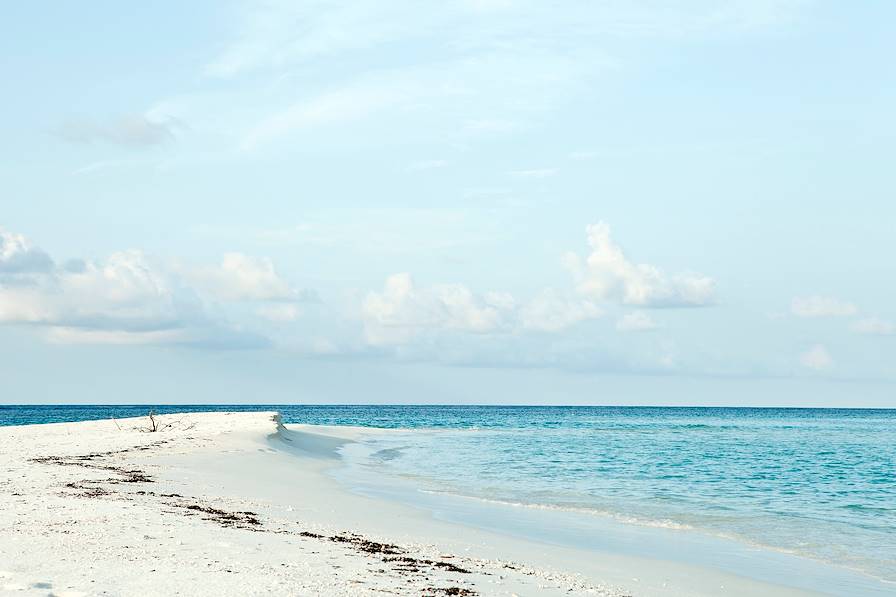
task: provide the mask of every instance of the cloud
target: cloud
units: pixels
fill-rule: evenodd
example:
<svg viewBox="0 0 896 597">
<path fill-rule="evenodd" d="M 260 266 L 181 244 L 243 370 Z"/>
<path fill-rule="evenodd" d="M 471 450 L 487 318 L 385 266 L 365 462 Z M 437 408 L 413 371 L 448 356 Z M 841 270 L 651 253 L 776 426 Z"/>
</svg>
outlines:
<svg viewBox="0 0 896 597">
<path fill-rule="evenodd" d="M 146 147 L 163 144 L 175 140 L 178 134 L 188 128 L 179 120 L 170 116 L 150 117 L 146 115 L 126 115 L 107 123 L 84 119 L 73 119 L 63 124 L 56 132 L 62 138 L 70 142 L 80 144 L 90 144 L 102 142 L 129 147 Z"/>
<path fill-rule="evenodd" d="M 855 315 L 858 311 L 855 305 L 832 297 L 816 296 L 810 296 L 806 297 L 794 297 L 791 303 L 791 311 L 795 316 L 805 318 L 837 317 Z"/>
<path fill-rule="evenodd" d="M 475 294 L 466 287 L 459 284 L 440 285 L 427 288 L 418 288 L 408 273 L 400 273 L 388 277 L 382 292 L 372 292 L 367 295 L 361 308 L 366 341 L 373 345 L 404 344 L 420 337 L 445 331 L 481 334 L 509 328 L 515 303 L 512 297 L 503 293 Z"/>
<path fill-rule="evenodd" d="M 218 266 L 195 268 L 183 268 L 182 273 L 201 293 L 215 300 L 226 301 L 244 301 L 249 300 L 262 301 L 295 299 L 300 297 L 276 272 L 272 262 L 268 259 L 253 258 L 240 253 L 227 253 Z"/>
<path fill-rule="evenodd" d="M 819 371 L 830 368 L 833 364 L 833 359 L 825 347 L 821 343 L 813 346 L 805 352 L 800 355 L 800 362 L 804 367 Z"/>
<path fill-rule="evenodd" d="M 387 278 L 383 292 L 368 293 L 361 309 L 366 341 L 373 345 L 398 345 L 433 341 L 445 333 L 518 334 L 529 332 L 559 332 L 585 321 L 601 317 L 604 313 L 602 303 L 610 302 L 647 307 L 687 307 L 708 305 L 711 301 L 715 283 L 709 278 L 695 274 L 667 275 L 654 266 L 630 262 L 610 238 L 609 227 L 602 223 L 587 228 L 593 252 L 583 264 L 575 256 L 570 266 L 577 282 L 575 292 L 544 288 L 527 301 L 521 301 L 506 293 L 477 294 L 461 284 L 440 285 L 424 288 L 417 287 L 409 274 L 397 274 Z M 616 325 L 620 331 L 650 330 L 658 326 L 643 311 L 626 314 Z"/>
<path fill-rule="evenodd" d="M 273 304 L 263 305 L 256 310 L 257 314 L 266 319 L 273 322 L 293 322 L 301 316 L 301 310 L 298 305 L 291 303 L 285 303 L 283 304 Z"/>
<path fill-rule="evenodd" d="M 425 88 L 409 80 L 404 81 L 364 81 L 298 101 L 287 108 L 266 118 L 251 128 L 241 141 L 241 149 L 247 152 L 294 131 L 317 126 L 359 120 L 379 111 L 418 97 L 427 92 Z"/>
<path fill-rule="evenodd" d="M 52 327 L 47 335 L 47 340 L 54 344 L 102 344 L 125 345 L 160 344 L 174 344 L 182 342 L 185 336 L 183 330 L 171 330 L 133 331 L 87 329 L 72 327 Z"/>
<path fill-rule="evenodd" d="M 687 273 L 668 275 L 655 266 L 648 264 L 637 264 L 630 261 L 621 248 L 612 239 L 609 225 L 600 222 L 587 227 L 588 242 L 593 252 L 583 261 L 575 254 L 567 255 L 566 264 L 575 278 L 578 290 L 581 294 L 594 300 L 603 300 L 644 307 L 697 307 L 712 304 L 714 299 L 715 283 L 711 278 L 699 274 Z"/>
<path fill-rule="evenodd" d="M 424 3 L 407 0 L 338 2 L 334 0 L 260 0 L 234 3 L 231 32 L 203 67 L 198 88 L 155 104 L 163 108 L 145 116 L 150 123 L 160 122 L 159 114 L 173 114 L 203 130 L 215 131 L 245 151 L 254 151 L 283 138 L 315 151 L 328 144 L 345 146 L 331 135 L 341 124 L 352 123 L 342 131 L 352 144 L 403 144 L 408 137 L 446 138 L 467 143 L 544 127 L 546 114 L 583 90 L 594 90 L 595 79 L 639 58 L 619 51 L 621 39 L 645 39 L 673 43 L 679 40 L 737 33 L 776 25 L 797 15 L 803 0 L 724 0 L 677 5 L 673 11 L 656 0 L 617 0 L 575 4 L 556 11 L 549 4 L 500 0 Z M 229 159 L 231 145 L 220 144 Z"/>
<path fill-rule="evenodd" d="M 23 324 L 45 329 L 49 340 L 56 343 L 165 344 L 213 348 L 257 348 L 271 344 L 264 336 L 240 328 L 213 312 L 204 296 L 220 301 L 310 300 L 307 292 L 293 291 L 277 277 L 269 261 L 252 259 L 240 254 L 228 254 L 219 267 L 196 268 L 204 285 L 201 289 L 193 283 L 194 277 L 184 275 L 184 269 L 152 258 L 138 250 L 117 251 L 103 260 L 70 260 L 58 266 L 42 251 L 34 247 L 22 235 L 3 234 L 3 268 L 17 276 L 0 275 L 0 324 Z M 23 271 L 28 274 L 27 282 L 19 280 Z"/>
<path fill-rule="evenodd" d="M 7 274 L 23 274 L 47 272 L 54 267 L 53 261 L 45 252 L 35 247 L 22 235 L 10 233 L 0 228 L 0 275 Z"/>
<path fill-rule="evenodd" d="M 193 297 L 180 293 L 170 278 L 151 264 L 141 252 L 132 250 L 112 254 L 105 262 L 85 262 L 78 268 L 59 268 L 38 278 L 29 286 L 0 286 L 0 322 L 16 322 L 76 328 L 113 329 L 128 331 L 151 331 L 178 328 L 185 320 L 195 318 L 199 309 Z"/>
<path fill-rule="evenodd" d="M 857 321 L 851 326 L 851 330 L 855 333 L 873 335 L 896 335 L 896 324 L 876 317 L 867 318 Z"/>
<path fill-rule="evenodd" d="M 443 284 L 425 288 L 417 287 L 408 273 L 400 273 L 387 278 L 383 292 L 370 292 L 363 301 L 362 312 L 366 341 L 372 345 L 396 345 L 422 341 L 430 342 L 445 334 L 503 335 L 524 332 L 558 332 L 584 321 L 601 317 L 604 311 L 591 300 L 565 294 L 550 288 L 543 289 L 527 302 L 521 303 L 508 293 L 500 292 L 475 293 L 462 284 Z"/>
<path fill-rule="evenodd" d="M 634 331 L 646 331 L 655 329 L 658 327 L 649 314 L 637 311 L 628 313 L 619 319 L 616 325 L 617 330 L 629 332 Z"/>
<path fill-rule="evenodd" d="M 504 45 L 515 49 L 526 41 L 543 46 L 560 46 L 571 38 L 594 44 L 596 40 L 614 40 L 620 38 L 667 38 L 700 36 L 770 27 L 793 19 L 806 4 L 804 0 L 770 0 L 760 1 L 726 0 L 680 4 L 673 10 L 654 0 L 616 0 L 567 6 L 562 12 L 537 3 L 520 3 L 509 0 L 469 0 L 431 5 L 407 0 L 387 3 L 365 0 L 348 3 L 324 0 L 297 3 L 285 0 L 269 0 L 265 2 L 245 3 L 245 10 L 237 15 L 235 39 L 205 67 L 205 73 L 212 77 L 231 78 L 252 72 L 278 70 L 319 60 L 324 57 L 349 54 L 370 55 L 375 47 L 432 39 L 433 46 L 467 50 Z"/>
<path fill-rule="evenodd" d="M 603 310 L 597 305 L 591 301 L 568 297 L 552 289 L 545 289 L 520 309 L 519 316 L 522 329 L 551 332 L 560 331 L 585 320 L 594 319 L 603 316 Z"/>
<path fill-rule="evenodd" d="M 408 2 L 387 4 L 367 1 L 344 3 L 321 1 L 299 3 L 275 0 L 262 3 L 249 3 L 244 14 L 238 15 L 241 20 L 237 39 L 204 68 L 207 75 L 222 78 L 229 78 L 252 71 L 280 69 L 311 60 L 340 53 L 364 50 L 390 40 L 419 35 L 429 28 L 426 22 L 436 22 L 438 7 L 431 9 Z"/>
</svg>

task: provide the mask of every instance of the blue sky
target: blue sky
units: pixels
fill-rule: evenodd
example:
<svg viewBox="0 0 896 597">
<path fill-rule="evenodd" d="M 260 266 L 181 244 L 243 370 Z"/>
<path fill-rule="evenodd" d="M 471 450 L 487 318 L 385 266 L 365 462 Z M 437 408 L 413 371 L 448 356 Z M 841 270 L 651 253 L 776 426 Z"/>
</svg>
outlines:
<svg viewBox="0 0 896 597">
<path fill-rule="evenodd" d="M 35 2 L 8 8 L 0 46 L 7 91 L 0 100 L 0 368 L 4 402 L 460 402 L 896 406 L 896 312 L 893 142 L 896 137 L 893 9 L 889 4 L 780 0 L 541 2 L 478 0 L 440 2 L 270 2 L 59 5 Z"/>
</svg>

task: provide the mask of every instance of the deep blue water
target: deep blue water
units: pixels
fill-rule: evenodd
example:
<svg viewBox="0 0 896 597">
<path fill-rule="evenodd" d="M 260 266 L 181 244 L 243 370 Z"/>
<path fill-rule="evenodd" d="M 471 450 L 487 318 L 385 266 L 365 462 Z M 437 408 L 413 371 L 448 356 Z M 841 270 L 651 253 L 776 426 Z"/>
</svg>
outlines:
<svg viewBox="0 0 896 597">
<path fill-rule="evenodd" d="M 889 581 L 896 581 L 896 410 L 725 408 L 598 407 L 365 406 L 157 406 L 159 413 L 212 410 L 279 410 L 286 422 L 400 428 L 410 430 L 400 434 L 372 435 L 361 442 L 360 465 L 380 474 L 401 476 L 428 491 L 613 518 L 638 525 L 697 530 L 852 568 Z M 145 415 L 150 406 L 0 406 L 0 425 L 55 422 Z"/>
</svg>

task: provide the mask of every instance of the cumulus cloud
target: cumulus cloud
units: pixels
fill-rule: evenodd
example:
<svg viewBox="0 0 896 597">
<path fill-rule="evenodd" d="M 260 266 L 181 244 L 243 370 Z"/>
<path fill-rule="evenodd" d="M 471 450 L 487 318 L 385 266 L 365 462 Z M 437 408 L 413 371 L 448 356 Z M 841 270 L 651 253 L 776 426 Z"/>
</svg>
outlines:
<svg viewBox="0 0 896 597">
<path fill-rule="evenodd" d="M 510 294 L 502 292 L 475 293 L 462 284 L 444 284 L 423 288 L 416 286 L 410 274 L 402 273 L 388 277 L 382 292 L 370 292 L 362 304 L 362 316 L 367 344 L 375 345 L 393 345 L 406 344 L 416 341 L 431 341 L 446 333 L 487 334 L 513 334 L 521 332 L 557 332 L 584 321 L 603 316 L 603 310 L 591 300 L 569 295 L 550 288 L 543 289 L 530 300 L 521 303 Z"/>
<path fill-rule="evenodd" d="M 819 371 L 830 368 L 833 364 L 833 359 L 825 347 L 821 343 L 813 346 L 800 355 L 800 362 L 804 367 Z"/>
<path fill-rule="evenodd" d="M 851 330 L 855 333 L 873 335 L 896 335 L 896 325 L 895 323 L 874 317 L 858 320 L 851 326 Z"/>
<path fill-rule="evenodd" d="M 695 307 L 710 305 L 714 300 L 715 284 L 711 278 L 700 274 L 688 273 L 669 275 L 653 265 L 633 263 L 612 239 L 610 227 L 604 221 L 587 227 L 588 242 L 592 251 L 584 261 L 576 254 L 567 255 L 566 263 L 575 278 L 578 290 L 581 294 L 594 300 L 603 300 L 644 307 Z"/>
<path fill-rule="evenodd" d="M 268 341 L 257 334 L 242 329 L 211 313 L 203 296 L 208 288 L 217 300 L 263 300 L 289 297 L 298 300 L 305 295 L 290 290 L 275 274 L 269 261 L 230 255 L 208 276 L 208 268 L 202 269 L 208 287 L 200 289 L 177 267 L 155 260 L 138 250 L 116 252 L 103 260 L 71 260 L 58 266 L 42 251 L 34 247 L 23 236 L 4 233 L 2 249 L 4 272 L 29 272 L 27 283 L 0 274 L 0 324 L 25 324 L 46 329 L 49 340 L 56 343 L 173 344 L 222 348 L 246 348 L 264 346 Z"/>
<path fill-rule="evenodd" d="M 592 301 L 567 296 L 552 289 L 545 289 L 537 295 L 520 309 L 519 315 L 522 329 L 552 332 L 562 330 L 582 321 L 597 318 L 603 315 L 603 310 Z"/>
<path fill-rule="evenodd" d="M 367 295 L 361 307 L 366 341 L 373 345 L 403 344 L 421 336 L 444 331 L 475 333 L 486 333 L 508 328 L 515 305 L 514 298 L 504 293 L 475 294 L 462 284 L 451 284 L 422 288 L 417 287 L 408 273 L 400 273 L 388 277 L 382 292 L 372 292 Z"/>
<path fill-rule="evenodd" d="M 137 114 L 123 116 L 110 122 L 102 122 L 86 119 L 73 119 L 65 123 L 56 130 L 57 134 L 67 141 L 80 144 L 107 143 L 130 147 L 146 147 L 166 143 L 174 140 L 178 134 L 188 128 L 179 120 L 169 116 L 152 116 Z"/>
<path fill-rule="evenodd" d="M 273 322 L 291 322 L 296 320 L 301 316 L 302 312 L 298 305 L 291 303 L 282 303 L 280 304 L 271 304 L 263 305 L 256 310 L 257 314 L 266 319 Z"/>
<path fill-rule="evenodd" d="M 0 274 L 18 274 L 47 272 L 52 269 L 54 265 L 52 259 L 43 251 L 33 246 L 23 235 L 11 233 L 0 228 Z"/>
<path fill-rule="evenodd" d="M 806 297 L 793 297 L 791 304 L 791 311 L 795 316 L 805 318 L 838 317 L 855 315 L 858 311 L 855 305 L 833 297 L 819 296 L 810 296 Z"/>
<path fill-rule="evenodd" d="M 477 294 L 459 283 L 425 288 L 417 287 L 408 273 L 388 277 L 383 291 L 368 294 L 362 307 L 366 342 L 374 345 L 405 344 L 421 340 L 431 341 L 443 332 L 491 333 L 558 332 L 585 321 L 601 317 L 604 313 L 603 303 L 613 302 L 644 307 L 690 307 L 711 304 L 715 283 L 708 277 L 696 274 L 668 275 L 652 265 L 632 263 L 612 240 L 608 225 L 601 223 L 587 228 L 592 252 L 584 262 L 575 256 L 569 258 L 569 267 L 575 276 L 576 288 L 566 292 L 546 287 L 528 300 L 521 301 L 506 293 Z M 634 312 L 626 315 L 616 324 L 620 331 L 643 331 L 658 327 L 646 313 Z"/>
<path fill-rule="evenodd" d="M 658 327 L 649 314 L 638 311 L 626 314 L 617 321 L 616 328 L 621 331 L 646 331 L 655 329 Z"/>
<path fill-rule="evenodd" d="M 188 289 L 178 288 L 174 280 L 139 251 L 126 251 L 113 254 L 101 262 L 84 262 L 80 268 L 59 268 L 35 280 L 33 284 L 25 286 L 0 285 L 0 322 L 32 324 L 76 329 L 113 330 L 124 332 L 146 332 L 177 329 L 189 323 L 197 324 L 204 318 L 202 307 Z"/>
<path fill-rule="evenodd" d="M 185 268 L 182 272 L 201 292 L 216 300 L 229 301 L 252 300 L 284 300 L 298 298 L 297 293 L 290 288 L 289 284 L 278 275 L 270 259 L 255 258 L 239 253 L 227 253 L 219 265 L 211 267 Z"/>
</svg>

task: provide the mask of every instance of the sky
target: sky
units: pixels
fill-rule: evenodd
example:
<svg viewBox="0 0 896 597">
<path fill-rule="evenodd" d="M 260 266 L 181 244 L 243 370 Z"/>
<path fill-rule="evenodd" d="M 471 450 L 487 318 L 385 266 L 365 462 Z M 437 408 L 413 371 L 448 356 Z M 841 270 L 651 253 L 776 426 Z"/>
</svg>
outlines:
<svg viewBox="0 0 896 597">
<path fill-rule="evenodd" d="M 896 5 L 806 0 L 614 0 L 547 3 L 521 0 L 200 2 L 21 2 L 6 8 L 0 39 L 0 66 L 6 85 L 0 100 L 0 403 L 460 403 L 896 407 L 896 169 L 892 168 L 896 133 L 896 38 L 891 34 Z"/>
</svg>

